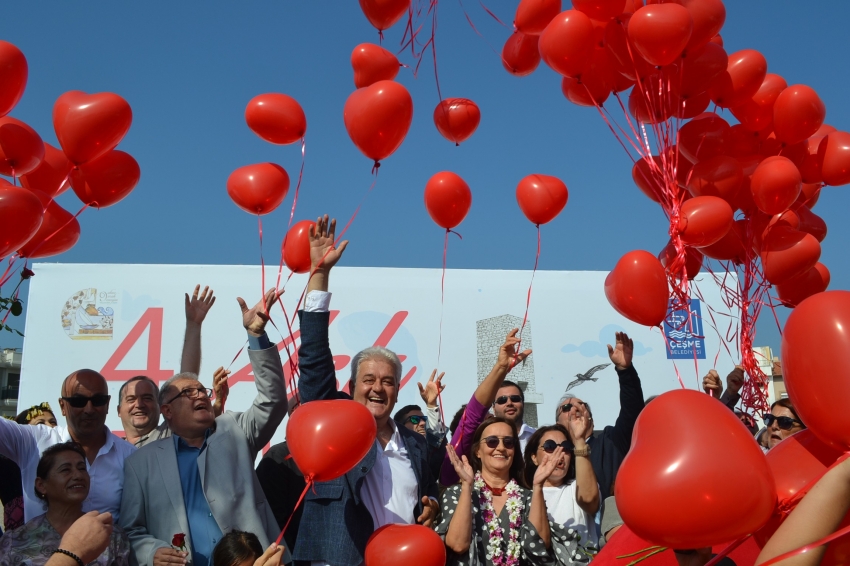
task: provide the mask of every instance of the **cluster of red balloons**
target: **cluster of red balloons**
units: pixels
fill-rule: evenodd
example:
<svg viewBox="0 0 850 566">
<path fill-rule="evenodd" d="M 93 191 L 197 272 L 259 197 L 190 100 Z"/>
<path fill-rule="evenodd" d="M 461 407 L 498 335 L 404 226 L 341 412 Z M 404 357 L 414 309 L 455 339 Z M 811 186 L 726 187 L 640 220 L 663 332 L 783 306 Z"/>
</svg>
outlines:
<svg viewBox="0 0 850 566">
<path fill-rule="evenodd" d="M 53 126 L 61 149 L 44 142 L 37 132 L 27 124 L 8 115 L 23 95 L 28 77 L 28 65 L 23 53 L 11 43 L 0 41 L 0 174 L 21 180 L 22 188 L 0 180 L 0 222 L 4 227 L 4 234 L 0 238 L 0 258 L 16 251 L 21 257 L 38 258 L 60 254 L 73 247 L 80 237 L 80 226 L 77 218 L 52 200 L 70 187 L 85 205 L 101 208 L 115 204 L 124 198 L 135 188 L 140 178 L 140 167 L 132 156 L 115 148 L 128 132 L 132 121 L 132 111 L 126 100 L 114 93 L 87 94 L 81 91 L 69 91 L 58 97 L 53 108 Z"/>
</svg>

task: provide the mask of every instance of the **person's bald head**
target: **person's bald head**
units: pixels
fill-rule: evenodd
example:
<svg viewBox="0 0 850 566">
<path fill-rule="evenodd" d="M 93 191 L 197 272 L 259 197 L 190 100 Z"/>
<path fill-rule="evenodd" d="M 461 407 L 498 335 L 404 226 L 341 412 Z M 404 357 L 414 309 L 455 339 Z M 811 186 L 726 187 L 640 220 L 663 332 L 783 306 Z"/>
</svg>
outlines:
<svg viewBox="0 0 850 566">
<path fill-rule="evenodd" d="M 63 383 L 61 392 L 62 396 L 59 401 L 62 413 L 66 418 L 71 437 L 85 446 L 88 440 L 95 440 L 102 437 L 110 398 L 106 379 L 99 373 L 90 369 L 80 369 L 67 376 Z"/>
</svg>

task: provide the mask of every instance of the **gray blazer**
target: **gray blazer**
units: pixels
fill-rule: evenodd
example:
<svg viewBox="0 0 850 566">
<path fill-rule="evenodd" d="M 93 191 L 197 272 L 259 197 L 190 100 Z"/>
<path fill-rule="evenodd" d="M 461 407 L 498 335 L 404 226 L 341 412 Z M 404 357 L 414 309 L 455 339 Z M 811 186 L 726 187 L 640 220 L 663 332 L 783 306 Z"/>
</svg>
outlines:
<svg viewBox="0 0 850 566">
<path fill-rule="evenodd" d="M 210 509 L 223 534 L 236 529 L 254 533 L 265 548 L 278 537 L 277 524 L 254 471 L 254 462 L 258 453 L 269 441 L 286 414 L 287 402 L 282 365 L 277 348 L 273 346 L 264 350 L 248 350 L 258 393 L 251 407 L 245 413 L 225 412 L 215 420 L 215 430 L 208 438 L 206 448 L 198 460 L 200 477 Z M 166 438 L 144 446 L 124 462 L 125 482 L 121 505 L 120 524 L 126 531 L 132 546 L 131 565 L 152 565 L 155 552 L 161 547 L 170 547 L 173 534 L 184 533 L 187 548 L 191 550 L 192 544 L 178 468 L 174 438 Z M 292 560 L 286 550 L 284 562 Z"/>
</svg>

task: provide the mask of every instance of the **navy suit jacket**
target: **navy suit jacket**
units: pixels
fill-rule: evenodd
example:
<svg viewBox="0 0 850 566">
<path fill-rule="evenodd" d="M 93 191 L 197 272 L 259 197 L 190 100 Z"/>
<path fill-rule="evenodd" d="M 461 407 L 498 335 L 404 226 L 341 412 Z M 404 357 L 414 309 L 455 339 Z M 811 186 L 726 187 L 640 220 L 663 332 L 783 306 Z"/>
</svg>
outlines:
<svg viewBox="0 0 850 566">
<path fill-rule="evenodd" d="M 375 529 L 372 518 L 360 495 L 365 478 L 374 465 L 377 455 L 375 444 L 362 461 L 344 476 L 328 482 L 318 482 L 307 493 L 293 556 L 296 561 L 324 561 L 334 566 L 358 566 L 363 563 L 366 544 Z M 338 399 L 336 374 L 328 338 L 329 312 L 301 312 L 300 317 L 301 344 L 298 353 L 300 377 L 298 385 L 302 403 L 318 400 Z M 438 497 L 437 486 L 428 466 L 428 449 L 424 437 L 401 426 L 400 432 L 419 486 L 419 495 L 414 517 L 422 513 L 421 500 L 423 496 Z"/>
</svg>

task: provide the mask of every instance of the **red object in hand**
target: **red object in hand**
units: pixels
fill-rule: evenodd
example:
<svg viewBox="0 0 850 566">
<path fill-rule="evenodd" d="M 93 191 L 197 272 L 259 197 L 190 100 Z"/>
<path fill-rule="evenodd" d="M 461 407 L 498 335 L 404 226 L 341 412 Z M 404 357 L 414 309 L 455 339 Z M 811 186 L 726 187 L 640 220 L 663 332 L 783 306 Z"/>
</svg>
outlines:
<svg viewBox="0 0 850 566">
<path fill-rule="evenodd" d="M 185 546 L 185 533 L 178 533 L 173 536 L 172 541 L 172 546 L 176 547 L 181 548 Z"/>
</svg>

